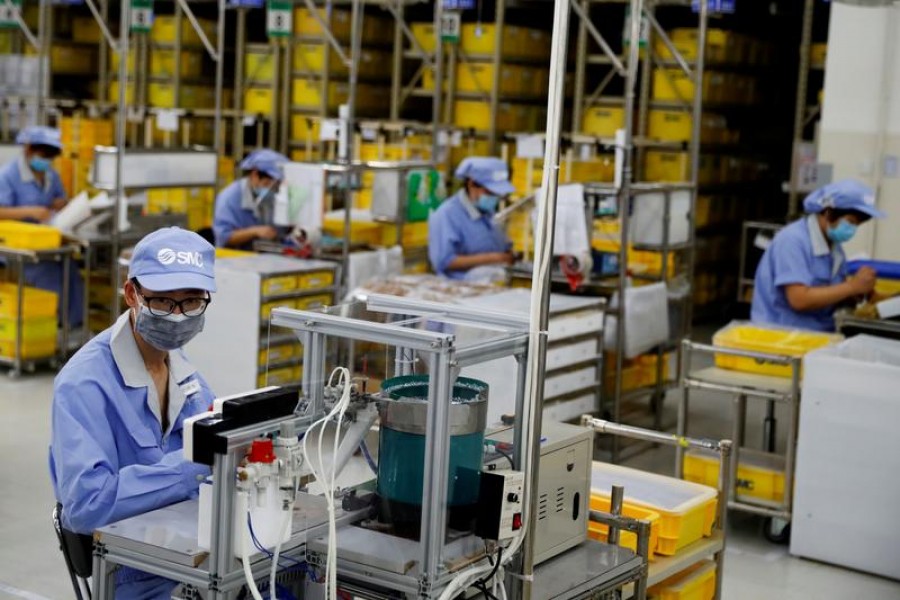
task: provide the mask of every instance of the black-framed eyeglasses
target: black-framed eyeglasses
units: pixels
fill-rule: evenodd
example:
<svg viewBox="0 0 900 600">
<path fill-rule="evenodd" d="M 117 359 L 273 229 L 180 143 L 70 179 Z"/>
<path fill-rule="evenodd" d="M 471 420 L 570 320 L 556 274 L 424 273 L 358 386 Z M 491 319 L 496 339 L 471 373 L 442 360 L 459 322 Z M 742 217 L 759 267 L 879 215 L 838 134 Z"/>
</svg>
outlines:
<svg viewBox="0 0 900 600">
<path fill-rule="evenodd" d="M 203 314 L 212 300 L 208 293 L 206 297 L 196 297 L 177 300 L 167 297 L 148 297 L 140 293 L 141 289 L 140 285 L 135 281 L 138 294 L 143 300 L 152 315 L 159 316 L 166 316 L 172 314 L 178 308 L 183 315 L 190 317 L 197 317 Z"/>
</svg>

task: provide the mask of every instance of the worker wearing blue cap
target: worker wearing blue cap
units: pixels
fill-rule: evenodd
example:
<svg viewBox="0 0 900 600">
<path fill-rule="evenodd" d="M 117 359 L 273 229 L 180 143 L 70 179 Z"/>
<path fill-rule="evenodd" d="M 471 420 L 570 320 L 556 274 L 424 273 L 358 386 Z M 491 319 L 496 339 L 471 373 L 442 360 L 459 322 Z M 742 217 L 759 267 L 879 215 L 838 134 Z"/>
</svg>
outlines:
<svg viewBox="0 0 900 600">
<path fill-rule="evenodd" d="M 54 386 L 49 467 L 56 498 L 62 508 L 62 527 L 70 532 L 89 535 L 103 525 L 197 496 L 200 482 L 210 472 L 205 466 L 187 461 L 182 454 L 184 418 L 206 411 L 215 397 L 206 382 L 188 361 L 181 348 L 203 330 L 205 311 L 216 288 L 214 276 L 215 248 L 198 235 L 176 227 L 160 229 L 142 239 L 134 249 L 123 296 L 129 309 L 113 325 L 83 346 L 57 375 Z M 177 583 L 123 566 L 117 573 L 116 599 L 169 599 Z"/>
<path fill-rule="evenodd" d="M 68 201 L 59 176 L 52 168 L 52 161 L 61 153 L 62 147 L 59 129 L 42 126 L 34 126 L 23 129 L 16 138 L 16 142 L 24 147 L 19 157 L 0 168 L 0 220 L 15 220 L 36 223 L 46 223 L 50 221 L 54 213 L 62 209 Z M 26 267 L 25 277 L 27 284 L 59 294 L 62 289 L 62 264 L 44 262 Z M 74 327 L 81 325 L 83 320 L 83 282 L 76 268 L 69 271 L 69 326 Z M 62 311 L 62 301 L 58 309 Z"/>
<path fill-rule="evenodd" d="M 875 287 L 876 272 L 868 267 L 863 267 L 853 277 L 847 278 L 846 258 L 842 246 L 852 238 L 861 224 L 872 218 L 880 219 L 886 216 L 874 206 L 874 191 L 855 180 L 843 180 L 825 186 L 809 195 L 803 203 L 807 216 L 787 226 L 776 235 L 762 257 L 756 273 L 751 315 L 753 322 L 832 332 L 835 328 L 833 315 L 837 306 L 847 301 L 870 293 Z"/>
<path fill-rule="evenodd" d="M 290 160 L 286 156 L 268 149 L 260 149 L 251 153 L 241 162 L 240 167 L 246 175 L 221 191 L 216 200 L 213 227 L 216 246 L 235 248 L 249 248 L 255 240 L 278 240 L 287 236 L 292 228 L 278 227 L 274 226 L 274 199 L 283 178 L 282 166 Z"/>
<path fill-rule="evenodd" d="M 501 268 L 512 263 L 511 243 L 504 232 L 493 222 L 500 200 L 516 191 L 509 179 L 509 171 L 505 161 L 492 157 L 470 157 L 461 162 L 455 173 L 456 178 L 463 182 L 463 187 L 453 196 L 445 201 L 429 218 L 429 256 L 432 267 L 436 273 L 454 279 L 472 279 L 485 272 L 484 267 Z"/>
</svg>

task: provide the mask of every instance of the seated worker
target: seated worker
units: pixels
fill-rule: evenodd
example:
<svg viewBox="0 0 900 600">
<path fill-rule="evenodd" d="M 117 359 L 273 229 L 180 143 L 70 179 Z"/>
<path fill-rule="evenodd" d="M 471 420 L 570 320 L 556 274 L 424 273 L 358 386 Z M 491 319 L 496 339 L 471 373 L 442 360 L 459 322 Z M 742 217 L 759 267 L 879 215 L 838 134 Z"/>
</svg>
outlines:
<svg viewBox="0 0 900 600">
<path fill-rule="evenodd" d="M 129 310 L 120 316 L 116 323 L 83 346 L 57 375 L 54 385 L 49 468 L 56 499 L 62 506 L 62 526 L 69 531 L 86 535 L 107 524 L 196 496 L 200 480 L 210 472 L 207 467 L 183 459 L 183 419 L 206 411 L 215 397 L 206 382 L 188 361 L 181 348 L 203 329 L 204 313 L 216 288 L 214 277 L 214 247 L 198 235 L 174 226 L 147 235 L 135 246 L 123 295 Z M 118 570 L 116 599 L 169 599 L 177 583 L 123 566 Z"/>
<path fill-rule="evenodd" d="M 290 161 L 284 155 L 268 149 L 262 149 L 251 152 L 239 165 L 245 175 L 221 191 L 216 199 L 213 226 L 216 246 L 244 249 L 250 249 L 254 240 L 277 240 L 289 235 L 291 228 L 273 226 L 274 208 L 274 199 L 279 189 L 282 177 L 281 165 Z"/>
<path fill-rule="evenodd" d="M 852 278 L 847 278 L 846 260 L 842 246 L 854 236 L 858 226 L 872 218 L 881 218 L 885 215 L 874 207 L 872 190 L 855 180 L 843 180 L 822 187 L 808 196 L 803 203 L 807 216 L 787 226 L 776 235 L 765 252 L 757 269 L 751 312 L 752 322 L 781 325 L 819 331 L 835 331 L 833 315 L 837 306 L 873 291 L 876 277 L 874 270 L 864 266 Z"/>
<path fill-rule="evenodd" d="M 56 211 L 61 210 L 67 202 L 59 175 L 52 168 L 52 162 L 61 152 L 62 146 L 59 130 L 50 127 L 36 126 L 22 130 L 15 141 L 24 147 L 19 157 L 0 168 L 0 220 L 13 220 L 35 223 L 48 223 Z M 54 262 L 42 262 L 25 266 L 25 280 L 28 285 L 60 294 L 62 290 L 63 264 Z M 77 268 L 72 267 L 69 276 L 69 327 L 78 327 L 82 324 L 84 303 L 83 282 Z M 62 301 L 59 310 L 62 315 Z"/>
<path fill-rule="evenodd" d="M 509 181 L 509 172 L 506 164 L 500 159 L 491 157 L 470 157 L 462 161 L 455 172 L 455 177 L 463 182 L 463 187 L 454 195 L 446 200 L 429 218 L 429 258 L 433 269 L 437 274 L 454 279 L 476 280 L 484 278 L 491 279 L 487 271 L 499 271 L 513 262 L 512 245 L 506 235 L 493 221 L 500 200 L 516 190 Z"/>
</svg>

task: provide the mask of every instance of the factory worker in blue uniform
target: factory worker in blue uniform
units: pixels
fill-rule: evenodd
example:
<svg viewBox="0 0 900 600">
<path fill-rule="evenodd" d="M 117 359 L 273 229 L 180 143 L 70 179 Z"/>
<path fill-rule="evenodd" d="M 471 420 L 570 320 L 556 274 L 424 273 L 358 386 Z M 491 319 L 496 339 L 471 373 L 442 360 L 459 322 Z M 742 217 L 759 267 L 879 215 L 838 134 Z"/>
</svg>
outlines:
<svg viewBox="0 0 900 600">
<path fill-rule="evenodd" d="M 505 161 L 492 157 L 470 157 L 462 161 L 455 172 L 455 177 L 463 183 L 463 187 L 454 195 L 448 199 L 429 217 L 429 257 L 433 270 L 440 275 L 453 279 L 475 281 L 496 279 L 491 273 L 498 273 L 513 262 L 512 245 L 505 233 L 492 221 L 500 200 L 516 191 L 509 179 L 509 171 Z"/>
<path fill-rule="evenodd" d="M 246 175 L 222 190 L 216 198 L 213 227 L 216 246 L 244 249 L 250 248 L 254 240 L 278 240 L 290 235 L 291 227 L 277 227 L 273 225 L 275 195 L 278 191 L 283 177 L 281 166 L 290 161 L 286 156 L 268 149 L 259 149 L 251 153 L 241 162 L 240 167 Z"/>
<path fill-rule="evenodd" d="M 52 161 L 61 153 L 62 147 L 59 129 L 35 125 L 22 130 L 17 137 L 16 142 L 24 147 L 19 157 L 0 168 L 0 220 L 14 220 L 35 223 L 49 223 L 55 212 L 62 209 L 67 202 L 59 175 L 52 168 Z M 63 270 L 61 263 L 43 262 L 25 266 L 25 280 L 28 285 L 61 294 Z M 69 327 L 79 327 L 83 320 L 83 282 L 76 268 L 71 268 L 69 278 Z M 61 315 L 62 305 L 60 301 L 59 308 Z"/>
<path fill-rule="evenodd" d="M 852 238 L 860 225 L 872 218 L 880 219 L 885 215 L 874 207 L 874 191 L 857 181 L 848 179 L 829 184 L 810 194 L 804 201 L 805 217 L 787 226 L 776 235 L 765 252 L 757 269 L 751 314 L 752 322 L 820 331 L 835 331 L 833 315 L 837 306 L 873 292 L 877 273 L 869 267 L 863 267 L 854 276 L 847 278 L 846 258 L 842 246 Z"/>
<path fill-rule="evenodd" d="M 57 375 L 54 385 L 50 458 L 50 473 L 57 501 L 62 505 L 62 525 L 66 530 L 87 535 L 103 525 L 197 496 L 199 481 L 210 472 L 206 467 L 183 459 L 183 419 L 208 410 L 214 396 L 204 379 L 191 365 L 181 348 L 204 328 L 204 312 L 216 287 L 214 277 L 214 247 L 197 234 L 172 226 L 149 234 L 135 246 L 123 295 L 128 309 L 113 325 L 83 346 Z M 169 599 L 177 583 L 124 567 L 118 571 L 116 599 Z"/>
</svg>

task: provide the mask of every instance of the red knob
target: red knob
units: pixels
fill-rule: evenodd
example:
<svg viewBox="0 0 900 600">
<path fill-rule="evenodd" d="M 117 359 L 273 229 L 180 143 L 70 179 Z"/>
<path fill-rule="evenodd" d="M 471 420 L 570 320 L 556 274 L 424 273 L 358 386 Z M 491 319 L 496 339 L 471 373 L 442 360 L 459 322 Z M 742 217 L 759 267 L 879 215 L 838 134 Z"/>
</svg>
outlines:
<svg viewBox="0 0 900 600">
<path fill-rule="evenodd" d="M 275 461 L 273 443 L 271 439 L 266 438 L 264 439 L 257 439 L 252 442 L 251 450 L 248 458 L 249 462 L 266 463 L 271 463 Z"/>
</svg>

